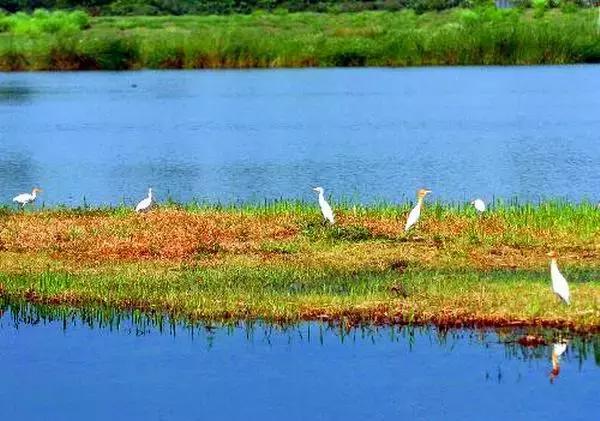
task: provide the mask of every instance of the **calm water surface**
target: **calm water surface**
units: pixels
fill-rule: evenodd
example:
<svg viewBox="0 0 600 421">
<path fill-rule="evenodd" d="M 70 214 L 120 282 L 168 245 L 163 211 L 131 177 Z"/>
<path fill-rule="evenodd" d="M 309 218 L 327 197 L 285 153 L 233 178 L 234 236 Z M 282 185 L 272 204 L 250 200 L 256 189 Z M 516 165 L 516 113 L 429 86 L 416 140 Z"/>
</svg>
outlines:
<svg viewBox="0 0 600 421">
<path fill-rule="evenodd" d="M 453 201 L 479 196 L 486 198 L 517 196 L 523 200 L 557 197 L 598 200 L 600 191 L 600 66 L 549 67 L 491 67 L 400 69 L 327 69 L 319 70 L 86 72 L 0 74 L 0 198 L 2 203 L 37 184 L 44 188 L 44 203 L 78 205 L 85 200 L 93 204 L 130 203 L 143 197 L 148 186 L 154 187 L 160 199 L 240 202 L 282 198 L 314 199 L 309 187 L 322 184 L 333 197 L 368 202 L 379 200 L 396 201 L 412 198 L 417 187 L 432 187 L 438 200 Z"/>
<path fill-rule="evenodd" d="M 100 327 L 98 319 L 73 316 L 41 319 L 33 312 L 25 316 L 7 311 L 0 318 L 0 403 L 4 419 L 40 420 L 45 419 L 78 420 L 105 419 L 154 420 L 231 419 L 299 420 L 314 419 L 545 419 L 596 419 L 600 408 L 598 389 L 600 382 L 600 337 L 581 339 L 573 338 L 561 358 L 559 375 L 550 383 L 551 346 L 527 348 L 505 342 L 520 337 L 516 332 L 505 332 L 458 330 L 442 332 L 433 328 L 363 328 L 346 332 L 313 323 L 282 329 L 259 324 L 230 327 L 185 326 L 165 324 L 160 328 L 141 319 L 124 318 Z"/>
</svg>

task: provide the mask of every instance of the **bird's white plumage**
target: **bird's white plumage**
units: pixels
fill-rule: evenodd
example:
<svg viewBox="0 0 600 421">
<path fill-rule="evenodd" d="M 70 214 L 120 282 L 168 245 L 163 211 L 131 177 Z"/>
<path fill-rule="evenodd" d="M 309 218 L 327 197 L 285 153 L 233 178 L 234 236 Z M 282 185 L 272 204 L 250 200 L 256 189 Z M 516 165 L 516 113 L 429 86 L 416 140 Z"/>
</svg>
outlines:
<svg viewBox="0 0 600 421">
<path fill-rule="evenodd" d="M 553 348 L 552 352 L 554 357 L 558 358 L 566 351 L 567 347 L 567 342 L 558 342 L 553 344 Z"/>
<path fill-rule="evenodd" d="M 147 211 L 152 207 L 153 201 L 152 189 L 150 188 L 149 187 L 148 193 L 148 197 L 144 199 L 138 203 L 135 209 L 136 212 L 143 212 Z"/>
<path fill-rule="evenodd" d="M 22 206 L 24 206 L 27 204 L 32 203 L 36 200 L 37 196 L 37 194 L 40 190 L 36 188 L 34 188 L 31 193 L 23 193 L 16 196 L 12 199 L 13 201 L 14 202 Z"/>
<path fill-rule="evenodd" d="M 329 221 L 330 225 L 335 223 L 333 211 L 331 207 L 326 200 L 324 196 L 324 189 L 321 187 L 317 187 L 312 190 L 318 193 L 318 202 L 323 216 L 325 220 Z"/>
<path fill-rule="evenodd" d="M 421 211 L 422 206 L 422 202 L 423 201 L 419 200 L 415 207 L 412 209 L 408 216 L 407 221 L 405 227 L 405 232 L 407 232 L 412 228 L 410 227 L 414 226 L 419 219 Z"/>
<path fill-rule="evenodd" d="M 556 259 L 552 258 L 550 265 L 550 269 L 552 285 L 553 290 L 566 304 L 570 304 L 570 293 L 568 284 L 566 280 L 559 270 Z"/>
<path fill-rule="evenodd" d="M 552 363 L 552 370 L 550 373 L 550 381 L 553 382 L 555 378 L 559 376 L 560 372 L 560 360 L 562 355 L 566 350 L 568 345 L 568 341 L 561 341 L 553 344 L 552 349 L 551 361 Z"/>
<path fill-rule="evenodd" d="M 405 226 L 405 232 L 408 232 L 419 220 L 423 205 L 423 201 L 427 194 L 431 193 L 431 191 L 426 189 L 420 189 L 417 193 L 417 203 L 411 211 L 408 216 Z"/>
<path fill-rule="evenodd" d="M 20 194 L 13 198 L 13 202 L 15 202 L 22 205 L 30 203 L 34 201 L 36 197 L 29 193 L 22 193 L 24 194 Z"/>
<path fill-rule="evenodd" d="M 475 208 L 478 212 L 482 213 L 485 212 L 486 208 L 486 206 L 485 202 L 481 199 L 476 199 L 471 202 L 471 203 Z"/>
</svg>

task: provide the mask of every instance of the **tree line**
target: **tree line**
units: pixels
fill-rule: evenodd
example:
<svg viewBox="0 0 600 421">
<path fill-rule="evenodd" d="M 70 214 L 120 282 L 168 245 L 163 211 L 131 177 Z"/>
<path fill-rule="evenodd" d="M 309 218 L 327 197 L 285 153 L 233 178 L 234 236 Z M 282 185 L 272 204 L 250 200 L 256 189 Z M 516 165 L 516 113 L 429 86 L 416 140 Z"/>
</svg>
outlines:
<svg viewBox="0 0 600 421">
<path fill-rule="evenodd" d="M 220 15 L 240 13 L 247 14 L 259 10 L 271 12 L 297 12 L 304 11 L 341 13 L 339 12 L 356 12 L 368 10 L 383 10 L 394 11 L 408 8 L 421 12 L 446 9 L 459 6 L 471 7 L 488 4 L 493 6 L 496 0 L 0 0 L 0 9 L 10 13 L 21 12 L 29 12 L 41 8 L 51 10 L 83 10 L 92 15 L 202 15 L 215 14 Z M 519 7 L 531 7 L 538 3 L 544 3 L 545 7 L 557 7 L 564 3 L 579 6 L 587 7 L 600 4 L 600 0 L 507 0 L 513 5 Z"/>
<path fill-rule="evenodd" d="M 457 6 L 466 3 L 473 3 L 473 0 L 0 0 L 0 8 L 10 13 L 21 11 L 28 12 L 41 8 L 50 10 L 65 9 L 79 9 L 84 10 L 92 15 L 145 15 L 228 14 L 239 13 L 246 14 L 258 10 L 292 12 L 306 11 L 321 12 L 348 12 L 370 10 L 388 10 L 392 11 L 408 8 L 419 10 L 441 10 Z"/>
</svg>

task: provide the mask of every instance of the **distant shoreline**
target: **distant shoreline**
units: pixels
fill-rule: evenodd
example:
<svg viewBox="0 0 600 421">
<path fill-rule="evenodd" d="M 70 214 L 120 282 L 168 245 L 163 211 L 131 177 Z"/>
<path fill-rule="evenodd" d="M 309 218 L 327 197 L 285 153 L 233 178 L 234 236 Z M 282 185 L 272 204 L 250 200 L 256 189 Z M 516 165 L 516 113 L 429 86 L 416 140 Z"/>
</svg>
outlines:
<svg viewBox="0 0 600 421">
<path fill-rule="evenodd" d="M 600 32 L 596 29 L 597 13 L 595 9 L 576 9 L 568 12 L 555 9 L 545 11 L 485 8 L 481 9 L 456 9 L 418 14 L 410 10 L 395 12 L 369 12 L 328 14 L 308 13 L 232 15 L 228 16 L 90 17 L 81 12 L 65 13 L 36 13 L 33 18 L 23 15 L 8 15 L 0 19 L 0 71 L 123 70 L 150 69 L 230 69 L 328 67 L 390 67 L 468 65 L 525 65 L 595 63 L 600 62 Z"/>
</svg>

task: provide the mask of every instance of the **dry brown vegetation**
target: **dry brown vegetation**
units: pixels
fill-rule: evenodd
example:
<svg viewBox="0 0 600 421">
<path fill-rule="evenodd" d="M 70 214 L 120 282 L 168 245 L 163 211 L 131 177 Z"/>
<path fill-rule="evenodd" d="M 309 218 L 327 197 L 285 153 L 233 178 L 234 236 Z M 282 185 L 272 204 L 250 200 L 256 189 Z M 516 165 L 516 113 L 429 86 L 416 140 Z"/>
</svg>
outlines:
<svg viewBox="0 0 600 421">
<path fill-rule="evenodd" d="M 12 215 L 4 219 L 0 226 L 0 246 L 3 251 L 26 253 L 46 253 L 56 259 L 60 258 L 95 261 L 130 261 L 148 259 L 179 261 L 192 258 L 200 254 L 223 252 L 241 252 L 249 250 L 266 240 L 283 240 L 297 234 L 298 229 L 290 218 L 271 218 L 225 213 L 194 214 L 176 210 L 168 210 L 154 213 L 116 217 L 109 215 L 76 215 L 46 214 Z"/>
<path fill-rule="evenodd" d="M 550 248 L 558 250 L 564 263 L 591 266 L 600 261 L 600 242 L 595 234 L 583 236 L 569 227 L 550 228 L 512 225 L 506 218 L 494 215 L 484 218 L 474 218 L 463 214 L 447 215 L 442 218 L 426 217 L 416 232 L 405 236 L 401 216 L 386 216 L 354 215 L 349 211 L 338 216 L 338 226 L 331 228 L 321 226 L 316 219 L 295 216 L 289 213 L 260 215 L 225 211 L 193 213 L 182 210 L 167 209 L 141 215 L 133 214 L 116 216 L 109 214 L 69 214 L 50 212 L 8 215 L 0 220 L 0 251 L 30 255 L 43 254 L 56 260 L 77 261 L 83 265 L 87 262 L 129 262 L 151 260 L 179 263 L 187 261 L 213 265 L 227 261 L 255 261 L 260 263 L 293 264 L 310 267 L 365 268 L 387 268 L 399 261 L 407 261 L 427 268 L 466 267 L 484 270 L 495 269 L 527 269 L 543 267 L 546 263 L 546 253 Z"/>
</svg>

